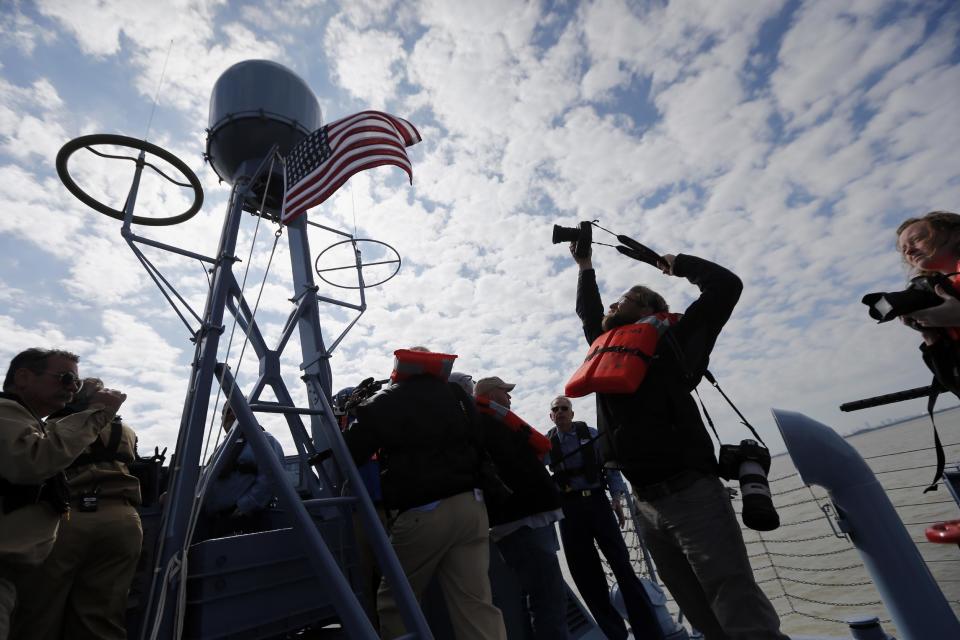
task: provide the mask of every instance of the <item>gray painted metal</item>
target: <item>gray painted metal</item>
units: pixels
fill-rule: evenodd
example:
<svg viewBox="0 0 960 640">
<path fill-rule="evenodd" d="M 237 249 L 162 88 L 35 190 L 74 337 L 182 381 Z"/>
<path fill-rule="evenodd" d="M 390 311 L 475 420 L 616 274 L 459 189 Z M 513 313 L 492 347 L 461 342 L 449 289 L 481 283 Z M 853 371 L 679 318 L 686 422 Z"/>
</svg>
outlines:
<svg viewBox="0 0 960 640">
<path fill-rule="evenodd" d="M 123 211 L 121 234 L 190 331 L 196 346 L 189 379 L 175 453 L 172 459 L 167 497 L 159 527 L 148 603 L 140 632 L 142 638 L 177 638 L 183 619 L 183 601 L 189 569 L 186 565 L 207 413 L 215 374 L 229 395 L 241 429 L 248 438 L 259 464 L 270 470 L 277 491 L 288 505 L 295 534 L 301 540 L 318 580 L 328 591 L 340 621 L 350 637 L 377 638 L 374 631 L 352 589 L 300 499 L 292 483 L 259 430 L 251 408 L 267 385 L 272 388 L 278 401 L 269 405 L 270 410 L 284 409 L 301 464 L 301 483 L 315 499 L 328 504 L 333 518 L 348 502 L 355 503 L 382 572 L 393 588 L 410 637 L 428 640 L 433 638 L 343 441 L 328 401 L 331 384 L 328 349 L 324 346 L 318 312 L 318 297 L 313 282 L 305 215 L 288 228 L 297 307 L 289 318 L 278 347 L 268 348 L 232 270 L 241 215 L 253 197 L 251 185 L 267 184 L 276 147 L 270 147 L 261 159 L 247 159 L 239 164 L 215 259 L 137 236 L 131 230 L 142 168 L 142 156 L 133 179 Z M 146 244 L 213 264 L 211 286 L 202 318 L 190 309 L 165 278 L 144 260 L 136 244 Z M 233 385 L 231 376 L 216 359 L 226 309 L 234 315 L 260 359 L 260 376 L 248 402 Z M 306 412 L 295 406 L 280 374 L 280 357 L 295 329 L 300 332 L 304 376 L 311 408 Z M 319 451 L 330 451 L 333 458 L 317 468 L 319 479 L 308 472 L 311 461 Z M 171 291 L 200 324 L 195 330 L 181 313 Z M 314 438 L 307 433 L 300 416 L 303 412 L 310 415 Z M 339 495 L 346 479 L 355 496 L 346 500 Z M 236 429 L 227 440 L 236 437 Z"/>
<path fill-rule="evenodd" d="M 430 640 L 431 633 L 343 442 L 327 398 L 331 383 L 328 352 L 323 343 L 304 215 L 287 228 L 297 306 L 289 318 L 278 348 L 268 348 L 232 271 L 237 235 L 245 201 L 250 200 L 249 186 L 268 171 L 266 159 L 255 167 L 253 162 L 244 162 L 239 171 L 250 171 L 236 181 L 232 192 L 201 330 L 197 332 L 197 349 L 183 414 L 160 537 L 144 637 L 153 630 L 158 638 L 177 637 L 174 601 L 186 582 L 183 575 L 167 580 L 163 569 L 181 552 L 188 537 L 191 510 L 199 478 L 200 453 L 213 378 L 215 371 L 223 389 L 230 391 L 230 402 L 260 464 L 272 469 L 276 487 L 289 507 L 296 534 L 306 548 L 319 580 L 329 587 L 341 622 L 351 638 L 376 638 L 375 632 L 304 508 L 292 485 L 256 426 L 250 406 L 269 385 L 277 396 L 277 406 L 287 407 L 286 417 L 301 460 L 304 465 L 319 451 L 331 450 L 334 456 L 318 469 L 319 481 L 311 475 L 307 484 L 315 496 L 328 499 L 339 496 L 345 479 L 357 498 L 356 507 L 382 571 L 391 584 L 407 628 L 413 631 L 410 637 Z M 248 402 L 232 385 L 232 379 L 216 360 L 225 309 L 235 315 L 260 360 L 260 376 Z M 299 329 L 303 361 L 301 367 L 308 392 L 313 439 L 309 437 L 280 375 L 280 357 L 295 327 Z M 332 509 L 341 507 L 340 500 Z M 159 606 L 166 599 L 166 608 Z"/>
<path fill-rule="evenodd" d="M 214 370 L 222 388 L 232 391 L 228 401 L 237 418 L 237 425 L 253 449 L 259 468 L 265 468 L 290 520 L 294 535 L 298 537 L 303 547 L 309 550 L 307 557 L 318 579 L 322 582 L 335 606 L 343 626 L 351 637 L 377 639 L 377 633 L 353 593 L 352 588 L 314 524 L 313 520 L 286 474 L 281 460 L 274 455 L 270 445 L 243 396 L 235 386 L 233 376 L 224 365 L 218 364 Z"/>
<path fill-rule="evenodd" d="M 856 640 L 893 640 L 883 629 L 877 616 L 861 616 L 847 621 L 853 638 Z"/>
<path fill-rule="evenodd" d="M 949 492 L 960 507 L 960 463 L 955 463 L 945 467 L 944 472 L 944 484 L 947 488 Z"/>
<path fill-rule="evenodd" d="M 904 640 L 926 640 L 960 638 L 960 624 L 926 566 L 917 548 L 873 473 L 856 450 L 832 429 L 802 414 L 774 409 L 773 414 L 795 466 L 804 482 L 821 486 L 827 490 L 837 510 L 843 530 L 849 534 Z"/>
<path fill-rule="evenodd" d="M 265 60 L 248 60 L 236 64 L 227 69 L 214 84 L 210 100 L 207 151 L 208 159 L 219 177 L 232 185 L 239 176 L 241 167 L 247 161 L 260 161 L 275 144 L 282 155 L 286 155 L 295 144 L 322 125 L 321 111 L 318 100 L 307 84 L 293 72 L 280 64 Z"/>
</svg>

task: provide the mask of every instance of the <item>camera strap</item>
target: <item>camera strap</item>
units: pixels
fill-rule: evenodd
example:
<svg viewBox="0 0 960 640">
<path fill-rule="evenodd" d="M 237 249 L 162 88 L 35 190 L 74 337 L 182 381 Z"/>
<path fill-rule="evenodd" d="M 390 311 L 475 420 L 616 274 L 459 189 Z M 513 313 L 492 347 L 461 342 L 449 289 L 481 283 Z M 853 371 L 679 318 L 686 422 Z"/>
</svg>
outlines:
<svg viewBox="0 0 960 640">
<path fill-rule="evenodd" d="M 708 424 L 713 432 L 718 443 L 718 445 L 723 446 L 723 442 L 720 438 L 710 415 L 706 408 L 701 396 L 700 396 L 699 392 L 695 387 L 694 392 L 696 394 L 701 407 L 702 412 L 706 419 Z"/>
<path fill-rule="evenodd" d="M 718 391 L 739 417 L 742 424 L 747 427 L 760 444 L 768 448 L 756 430 L 721 388 L 713 375 L 708 369 L 704 369 L 703 376 Z M 668 330 L 664 335 L 673 350 L 679 365 L 685 376 L 694 384 L 696 378 L 687 365 L 684 353 L 676 337 Z M 702 411 L 719 445 L 723 447 L 723 443 L 719 436 L 714 424 L 695 385 L 693 390 L 699 400 Z"/>
<path fill-rule="evenodd" d="M 719 385 L 715 378 L 709 370 L 705 370 L 704 376 L 721 395 L 733 409 L 740 419 L 742 424 L 747 427 L 757 440 L 766 448 L 767 446 L 753 426 L 749 422 L 732 401 L 724 392 Z M 706 415 L 706 410 L 701 400 L 701 405 Z M 710 427 L 713 427 L 712 422 Z M 715 435 L 716 430 L 714 429 Z"/>
<path fill-rule="evenodd" d="M 935 376 L 930 388 L 930 393 L 928 397 L 927 410 L 933 427 L 937 464 L 934 478 L 930 486 L 924 489 L 923 493 L 937 490 L 939 480 L 943 477 L 943 473 L 945 465 L 945 456 L 942 444 L 939 437 L 933 414 L 936 401 L 942 389 L 942 387 Z"/>
</svg>

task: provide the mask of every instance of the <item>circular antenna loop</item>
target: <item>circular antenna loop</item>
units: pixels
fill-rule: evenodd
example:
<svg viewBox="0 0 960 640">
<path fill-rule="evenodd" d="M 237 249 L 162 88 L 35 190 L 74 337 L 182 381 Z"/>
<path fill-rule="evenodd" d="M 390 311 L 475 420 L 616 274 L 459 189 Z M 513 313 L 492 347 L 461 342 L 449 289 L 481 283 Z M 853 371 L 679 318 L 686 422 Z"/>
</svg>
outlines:
<svg viewBox="0 0 960 640">
<path fill-rule="evenodd" d="M 318 278 L 335 287 L 345 289 L 357 289 L 375 287 L 381 285 L 396 276 L 400 269 L 402 261 L 398 252 L 390 245 L 384 242 L 366 238 L 356 239 L 352 238 L 331 244 L 316 257 L 315 268 Z M 362 275 L 363 268 L 396 264 L 388 276 L 372 282 L 358 279 L 358 285 L 349 285 L 335 282 L 325 277 L 324 273 L 337 272 L 345 272 L 352 269 L 359 269 Z M 351 264 L 332 266 L 321 265 L 321 259 L 332 250 L 346 244 L 351 244 L 355 260 Z M 387 257 L 370 262 L 357 261 L 361 253 L 358 247 L 358 243 L 366 243 L 375 248 L 374 252 L 385 253 Z"/>
<path fill-rule="evenodd" d="M 155 166 L 147 162 L 142 163 L 157 172 L 160 176 L 178 186 L 192 189 L 194 196 L 193 202 L 187 210 L 179 215 L 163 217 L 132 216 L 132 223 L 150 226 L 166 226 L 180 223 L 194 216 L 201 208 L 203 201 L 203 191 L 199 180 L 194 172 L 182 161 L 171 153 L 158 146 L 143 140 L 115 134 L 94 134 L 76 138 L 66 143 L 59 151 L 56 158 L 56 169 L 59 177 L 68 190 L 83 203 L 95 210 L 109 216 L 122 221 L 124 217 L 124 211 L 112 208 L 95 199 L 78 186 L 69 173 L 68 162 L 73 153 L 82 148 L 86 148 L 94 154 L 105 158 L 127 160 L 141 162 L 136 158 L 102 153 L 93 149 L 93 145 L 110 145 L 129 148 L 148 153 L 160 158 L 168 163 L 180 172 L 186 181 L 182 182 L 167 175 Z"/>
</svg>

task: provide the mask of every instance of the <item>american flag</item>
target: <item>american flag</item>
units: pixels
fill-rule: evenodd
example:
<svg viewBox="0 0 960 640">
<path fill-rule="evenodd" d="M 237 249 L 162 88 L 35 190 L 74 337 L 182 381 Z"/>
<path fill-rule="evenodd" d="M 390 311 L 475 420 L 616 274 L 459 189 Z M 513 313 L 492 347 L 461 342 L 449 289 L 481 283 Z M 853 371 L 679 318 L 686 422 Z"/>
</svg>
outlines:
<svg viewBox="0 0 960 640">
<path fill-rule="evenodd" d="M 407 172 L 412 185 L 412 167 L 404 149 L 422 140 L 416 128 L 408 121 L 383 112 L 367 110 L 333 122 L 315 131 L 293 148 L 285 162 L 285 186 L 283 222 L 287 223 L 308 209 L 325 201 L 353 175 L 360 171 L 383 165 L 395 165 Z"/>
</svg>

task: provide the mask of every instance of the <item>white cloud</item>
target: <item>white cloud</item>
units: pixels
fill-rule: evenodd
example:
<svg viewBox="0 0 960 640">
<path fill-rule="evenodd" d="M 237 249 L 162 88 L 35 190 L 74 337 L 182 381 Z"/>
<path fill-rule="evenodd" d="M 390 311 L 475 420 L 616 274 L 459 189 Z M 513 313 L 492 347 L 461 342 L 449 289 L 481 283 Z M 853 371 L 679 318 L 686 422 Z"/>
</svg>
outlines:
<svg viewBox="0 0 960 640">
<path fill-rule="evenodd" d="M 11 44 L 28 56 L 32 55 L 36 47 L 41 44 L 49 44 L 55 40 L 55 34 L 50 30 L 42 27 L 22 12 L 23 2 L 19 0 L 12 0 L 4 7 L 5 11 L 0 12 L 0 40 L 7 44 Z"/>
<path fill-rule="evenodd" d="M 338 84 L 371 108 L 381 109 L 396 96 L 397 87 L 404 78 L 403 72 L 405 56 L 401 38 L 396 34 L 377 30 L 358 31 L 349 27 L 342 21 L 334 18 L 327 27 L 324 42 L 329 51 L 333 67 L 332 72 Z"/>
<path fill-rule="evenodd" d="M 198 217 L 178 227 L 136 229 L 144 236 L 204 254 L 215 254 L 228 193 L 201 164 L 202 126 L 212 83 L 229 64 L 249 56 L 298 61 L 329 114 L 347 114 L 358 105 L 384 108 L 414 119 L 425 139 L 413 149 L 414 187 L 389 167 L 360 175 L 310 216 L 316 221 L 384 240 L 398 248 L 405 265 L 395 280 L 367 292 L 368 309 L 333 357 L 335 388 L 389 372 L 394 348 L 420 343 L 461 354 L 456 367 L 477 376 L 495 374 L 519 383 L 514 408 L 541 429 L 549 426 L 545 411 L 586 349 L 573 307 L 577 276 L 564 247 L 549 245 L 550 225 L 589 217 L 665 252 L 692 252 L 728 265 L 746 281 L 744 296 L 718 344 L 713 363 L 724 387 L 769 439 L 776 441 L 768 406 L 801 409 L 844 430 L 863 421 L 836 412 L 838 402 L 926 381 L 910 335 L 892 325 L 873 327 L 857 299 L 868 289 L 899 287 L 902 272 L 891 241 L 897 218 L 960 201 L 960 181 L 951 158 L 960 141 L 960 79 L 954 57 L 958 18 L 950 11 L 924 36 L 926 9 L 880 24 L 878 16 L 895 5 L 772 2 L 647 4 L 604 1 L 582 5 L 370 1 L 345 5 L 304 2 L 299 23 L 275 7 L 237 7 L 224 3 L 166 3 L 130 9 L 126 3 L 102 2 L 84 12 L 58 2 L 37 5 L 58 33 L 31 32 L 33 54 L 65 51 L 137 94 L 123 111 L 104 109 L 48 68 L 0 69 L 0 203 L 9 214 L 0 225 L 0 240 L 19 247 L 3 264 L 19 275 L 49 260 L 70 304 L 83 311 L 84 324 L 75 338 L 56 309 L 54 293 L 29 280 L 3 283 L 7 314 L 0 327 L 10 345 L 69 342 L 132 391 L 128 407 L 152 442 L 172 444 L 191 350 L 183 330 L 118 235 L 119 223 L 88 210 L 60 188 L 50 166 L 58 145 L 77 132 L 143 128 L 171 40 L 173 44 L 151 138 L 189 162 L 204 183 L 207 202 Z M 696 296 L 696 288 L 598 246 L 595 257 L 605 301 L 639 280 L 661 290 L 679 310 Z M 282 237 L 257 315 L 270 346 L 274 344 L 290 310 L 289 253 Z M 198 262 L 149 249 L 149 255 L 198 310 L 202 309 L 209 284 Z M 123 202 L 130 177 L 115 165 L 80 162 L 71 166 L 84 187 L 109 203 Z M 150 178 L 144 182 L 137 211 L 151 215 L 181 211 L 187 195 Z M 264 222 L 253 253 L 247 291 L 252 304 L 270 254 L 273 226 Z M 324 336 L 331 343 L 355 312 L 321 306 Z M 302 359 L 296 338 L 282 359 L 298 402 L 306 402 L 296 371 Z M 255 220 L 244 215 L 233 273 L 242 276 Z M 48 325 L 38 325 L 16 291 L 40 290 Z M 782 44 L 760 28 L 778 15 L 785 22 Z M 313 257 L 337 238 L 312 228 Z M 320 283 L 320 294 L 356 302 L 356 295 Z M 250 385 L 257 365 L 248 348 L 241 380 Z M 737 439 L 736 420 L 723 416 L 720 434 Z M 581 398 L 575 409 L 589 421 L 593 401 Z M 148 359 L 162 372 L 153 384 Z"/>
<path fill-rule="evenodd" d="M 93 6 L 47 0 L 40 4 L 40 10 L 57 21 L 73 35 L 84 53 L 103 58 L 124 54 L 134 73 L 133 83 L 141 94 L 152 99 L 161 86 L 160 103 L 192 112 L 192 116 L 204 118 L 210 89 L 218 76 L 232 64 L 250 58 L 283 58 L 282 50 L 274 43 L 261 38 L 248 27 L 237 22 L 219 23 L 216 18 L 225 7 L 223 0 L 196 1 L 168 0 L 132 5 L 121 0 L 104 0 Z"/>
</svg>

